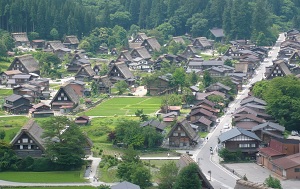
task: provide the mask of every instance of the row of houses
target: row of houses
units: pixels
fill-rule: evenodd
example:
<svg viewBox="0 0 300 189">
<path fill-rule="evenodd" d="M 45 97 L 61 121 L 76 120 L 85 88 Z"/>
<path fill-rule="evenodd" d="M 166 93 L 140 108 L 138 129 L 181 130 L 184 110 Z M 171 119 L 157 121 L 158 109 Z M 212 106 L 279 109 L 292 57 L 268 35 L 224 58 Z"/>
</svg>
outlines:
<svg viewBox="0 0 300 189">
<path fill-rule="evenodd" d="M 300 145 L 300 141 L 295 139 L 285 139 L 284 136 L 285 127 L 280 125 L 269 115 L 265 113 L 266 105 L 266 101 L 250 96 L 241 101 L 241 107 L 234 112 L 232 116 L 232 124 L 234 128 L 226 132 L 222 133 L 219 137 L 220 148 L 225 148 L 230 151 L 233 152 L 240 150 L 245 157 L 250 157 L 257 160 L 258 164 L 267 168 L 284 178 L 291 179 L 295 179 L 299 178 L 300 174 L 298 170 L 300 166 L 300 157 L 299 153 Z"/>
</svg>

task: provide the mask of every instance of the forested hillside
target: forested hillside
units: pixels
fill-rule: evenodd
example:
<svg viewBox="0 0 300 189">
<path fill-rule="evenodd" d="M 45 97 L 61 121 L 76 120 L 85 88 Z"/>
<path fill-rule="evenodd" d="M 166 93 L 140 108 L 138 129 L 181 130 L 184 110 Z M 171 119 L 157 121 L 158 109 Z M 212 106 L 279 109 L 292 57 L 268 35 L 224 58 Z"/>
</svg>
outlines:
<svg viewBox="0 0 300 189">
<path fill-rule="evenodd" d="M 62 38 L 64 35 L 75 34 L 80 38 L 89 34 L 91 30 L 97 27 L 113 27 L 117 25 L 121 26 L 127 30 L 134 24 L 138 26 L 142 29 L 155 29 L 160 30 L 170 35 L 182 35 L 189 32 L 193 36 L 208 36 L 211 28 L 216 27 L 223 28 L 228 39 L 247 39 L 251 38 L 254 41 L 263 41 L 268 44 L 272 43 L 276 37 L 278 31 L 282 31 L 292 28 L 299 28 L 300 22 L 300 0 L 188 0 L 0 0 L 0 27 L 11 32 L 37 32 L 40 38 L 51 38 L 50 31 L 58 31 L 58 36 Z"/>
</svg>

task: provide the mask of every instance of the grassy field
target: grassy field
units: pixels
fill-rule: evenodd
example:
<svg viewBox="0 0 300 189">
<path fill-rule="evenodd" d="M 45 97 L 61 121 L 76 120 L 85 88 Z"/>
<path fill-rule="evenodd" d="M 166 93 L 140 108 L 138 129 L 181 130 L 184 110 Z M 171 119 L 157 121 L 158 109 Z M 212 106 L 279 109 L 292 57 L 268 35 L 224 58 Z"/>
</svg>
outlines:
<svg viewBox="0 0 300 189">
<path fill-rule="evenodd" d="M 13 117 L 1 117 L 0 120 L 0 130 L 4 130 L 6 135 L 5 136 L 4 140 L 8 142 L 10 142 L 15 134 L 19 131 L 22 126 L 27 122 L 29 118 L 28 118 L 24 116 L 15 116 Z"/>
<path fill-rule="evenodd" d="M 62 172 L 0 172 L 0 176 L 1 180 L 3 180 L 15 182 L 36 183 L 63 183 L 68 182 L 79 183 L 86 182 L 86 180 L 81 176 L 82 171 L 66 171 Z"/>
<path fill-rule="evenodd" d="M 11 63 L 13 59 L 14 58 L 6 58 L 8 59 L 4 58 L 2 59 L 0 59 L 0 70 L 4 71 L 7 70 Z"/>
<path fill-rule="evenodd" d="M 50 186 L 52 187 L 20 187 L 16 188 L 10 187 L 2 187 L 3 189 L 7 188 L 8 189 L 21 189 L 19 188 L 28 189 L 94 189 L 97 187 L 87 186 L 70 186 L 58 187 L 54 187 Z"/>
<path fill-rule="evenodd" d="M 113 98 L 106 101 L 105 101 L 92 109 L 89 110 L 83 113 L 84 115 L 91 116 L 105 116 L 126 115 L 134 115 L 137 109 L 143 109 L 144 113 L 147 114 L 155 113 L 160 107 L 161 103 L 161 99 L 158 97 L 145 97 L 141 98 L 133 97 L 122 97 L 118 98 Z"/>
</svg>

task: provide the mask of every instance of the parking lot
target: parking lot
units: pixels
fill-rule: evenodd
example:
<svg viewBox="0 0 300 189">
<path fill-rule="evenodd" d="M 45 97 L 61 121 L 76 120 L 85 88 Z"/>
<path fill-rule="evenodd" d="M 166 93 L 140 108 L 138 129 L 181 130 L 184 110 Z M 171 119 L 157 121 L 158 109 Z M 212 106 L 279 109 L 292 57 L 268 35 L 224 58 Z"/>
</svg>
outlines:
<svg viewBox="0 0 300 189">
<path fill-rule="evenodd" d="M 260 166 L 254 163 L 237 163 L 233 164 L 225 164 L 227 167 L 233 170 L 240 175 L 246 175 L 247 179 L 250 181 L 257 183 L 264 183 L 264 180 L 270 175 L 274 177 L 276 177 L 272 172 L 267 169 Z M 277 178 L 281 180 L 281 184 L 282 184 L 283 189 L 299 189 L 300 184 L 300 180 L 282 180 L 282 179 L 277 177 Z"/>
</svg>

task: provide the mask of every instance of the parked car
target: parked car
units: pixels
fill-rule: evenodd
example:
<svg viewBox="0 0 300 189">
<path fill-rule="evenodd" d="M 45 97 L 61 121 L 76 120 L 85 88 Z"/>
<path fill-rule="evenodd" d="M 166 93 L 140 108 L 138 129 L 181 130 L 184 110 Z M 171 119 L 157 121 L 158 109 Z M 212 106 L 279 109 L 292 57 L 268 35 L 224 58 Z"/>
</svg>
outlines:
<svg viewBox="0 0 300 189">
<path fill-rule="evenodd" d="M 229 123 L 227 123 L 222 127 L 225 129 L 229 129 Z"/>
<path fill-rule="evenodd" d="M 294 129 L 291 133 L 292 136 L 298 136 L 299 135 L 298 131 L 294 131 Z"/>
</svg>

